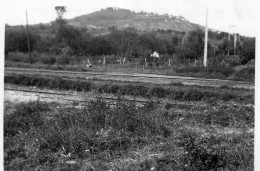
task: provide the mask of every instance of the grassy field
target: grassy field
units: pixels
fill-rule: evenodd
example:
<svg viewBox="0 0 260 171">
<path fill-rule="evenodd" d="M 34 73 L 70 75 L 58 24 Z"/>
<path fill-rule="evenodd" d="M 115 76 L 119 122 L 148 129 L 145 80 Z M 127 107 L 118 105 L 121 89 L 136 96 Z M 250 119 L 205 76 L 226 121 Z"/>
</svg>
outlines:
<svg viewBox="0 0 260 171">
<path fill-rule="evenodd" d="M 81 108 L 71 107 L 66 107 L 53 103 L 49 104 L 39 101 L 18 104 L 10 112 L 5 111 L 4 122 L 4 165 L 6 170 L 235 170 L 253 170 L 254 154 L 254 109 L 249 107 L 212 105 L 207 107 L 199 106 L 172 106 L 168 103 L 160 104 L 148 102 L 142 106 L 138 106 L 133 102 L 125 102 L 107 103 L 100 98 L 90 103 L 84 104 Z M 7 103 L 5 109 L 10 111 Z"/>
<path fill-rule="evenodd" d="M 75 90 L 81 92 L 93 91 L 97 93 L 109 93 L 121 98 L 126 95 L 133 97 L 141 97 L 152 100 L 140 106 L 136 102 L 128 101 L 121 101 L 109 103 L 100 97 L 90 103 L 86 103 L 80 106 L 68 106 L 55 103 L 47 103 L 43 101 L 36 101 L 14 105 L 10 102 L 5 102 L 4 114 L 4 165 L 6 170 L 199 170 L 253 170 L 254 166 L 254 107 L 254 91 L 228 88 L 217 88 L 185 86 L 181 84 L 162 85 L 162 86 L 140 83 L 133 83 L 95 80 L 81 80 L 56 77 L 51 77 L 12 75 L 5 75 L 5 83 L 58 90 Z M 183 105 L 171 105 L 170 100 L 182 101 Z M 196 101 L 206 105 L 184 105 Z"/>
</svg>

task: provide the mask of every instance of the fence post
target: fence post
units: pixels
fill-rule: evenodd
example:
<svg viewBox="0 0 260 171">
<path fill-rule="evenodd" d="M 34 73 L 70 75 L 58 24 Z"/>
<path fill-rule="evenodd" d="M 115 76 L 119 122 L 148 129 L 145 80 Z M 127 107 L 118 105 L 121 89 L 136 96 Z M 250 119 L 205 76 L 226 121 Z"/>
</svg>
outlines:
<svg viewBox="0 0 260 171">
<path fill-rule="evenodd" d="M 103 65 L 107 64 L 106 63 L 106 60 L 104 54 L 103 56 Z"/>
<path fill-rule="evenodd" d="M 123 59 L 123 66 L 125 64 L 126 58 L 125 56 Z"/>
</svg>

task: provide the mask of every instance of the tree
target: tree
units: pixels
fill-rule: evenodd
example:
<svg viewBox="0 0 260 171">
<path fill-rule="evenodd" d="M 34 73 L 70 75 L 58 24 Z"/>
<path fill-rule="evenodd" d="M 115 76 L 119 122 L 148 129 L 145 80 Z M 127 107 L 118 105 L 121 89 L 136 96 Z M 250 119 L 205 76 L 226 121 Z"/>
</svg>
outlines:
<svg viewBox="0 0 260 171">
<path fill-rule="evenodd" d="M 204 33 L 200 30 L 195 30 L 197 31 L 192 31 L 188 33 L 186 37 L 184 37 L 183 45 L 178 48 L 178 54 L 181 60 L 185 60 L 190 59 L 188 60 L 198 59 L 202 57 L 204 52 L 204 40 L 203 42 Z M 210 44 L 208 44 L 208 49 L 210 46 Z"/>
<path fill-rule="evenodd" d="M 241 63 L 244 64 L 245 64 L 252 59 L 255 59 L 255 38 L 250 38 L 248 39 L 243 41 L 241 49 Z"/>
<path fill-rule="evenodd" d="M 6 31 L 5 36 L 5 51 L 8 52 L 22 52 L 27 53 L 28 51 L 28 41 L 27 39 L 25 30 L 18 30 L 16 31 Z M 33 51 L 35 47 L 36 42 L 40 40 L 40 36 L 38 34 L 32 33 L 31 32 L 30 39 L 30 50 Z"/>
<path fill-rule="evenodd" d="M 66 24 L 65 20 L 63 19 L 63 15 L 66 11 L 67 13 L 66 7 L 64 6 L 56 6 L 55 9 L 57 13 L 57 17 L 56 21 L 61 25 Z"/>
<path fill-rule="evenodd" d="M 111 53 L 111 48 L 108 42 L 104 38 L 100 37 L 93 37 L 95 38 L 91 38 L 91 42 L 89 44 L 89 50 L 90 54 L 94 56 L 99 55 L 107 55 Z"/>
</svg>

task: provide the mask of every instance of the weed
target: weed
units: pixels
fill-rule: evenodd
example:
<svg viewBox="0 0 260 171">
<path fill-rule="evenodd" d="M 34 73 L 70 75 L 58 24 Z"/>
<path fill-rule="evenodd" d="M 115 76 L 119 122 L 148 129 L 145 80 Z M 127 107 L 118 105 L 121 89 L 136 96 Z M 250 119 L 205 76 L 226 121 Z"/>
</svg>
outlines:
<svg viewBox="0 0 260 171">
<path fill-rule="evenodd" d="M 185 151 L 184 160 L 190 168 L 192 170 L 217 170 L 221 168 L 224 169 L 227 164 L 227 162 L 224 156 L 225 152 L 225 149 L 220 147 L 219 144 L 218 139 L 212 136 L 207 138 L 197 138 L 196 134 L 189 132 L 183 132 L 180 137 L 181 141 L 179 144 L 179 146 L 183 147 Z"/>
<path fill-rule="evenodd" d="M 203 99 L 204 95 L 204 94 L 203 92 L 192 89 L 189 89 L 191 90 L 186 91 L 183 96 L 183 100 L 190 101 L 199 101 Z"/>
<path fill-rule="evenodd" d="M 155 87 L 151 89 L 149 93 L 151 96 L 159 97 L 160 98 L 164 98 L 168 95 L 168 91 L 163 88 L 159 87 Z"/>
</svg>

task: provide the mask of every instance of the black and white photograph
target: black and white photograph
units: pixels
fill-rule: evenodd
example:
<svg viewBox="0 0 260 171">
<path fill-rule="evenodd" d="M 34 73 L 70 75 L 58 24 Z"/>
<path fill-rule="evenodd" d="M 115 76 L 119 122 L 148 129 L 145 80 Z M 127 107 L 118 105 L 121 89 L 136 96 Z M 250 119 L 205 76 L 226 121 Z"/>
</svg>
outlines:
<svg viewBox="0 0 260 171">
<path fill-rule="evenodd" d="M 1 4 L 1 44 L 1 93 L 2 127 L 1 170 L 12 171 L 129 171 L 250 171 L 260 169 L 260 158 L 257 154 L 256 146 L 259 138 L 257 134 L 257 99 L 256 54 L 256 40 L 259 30 L 260 17 L 258 0 L 73 0 L 9 0 Z"/>
</svg>

